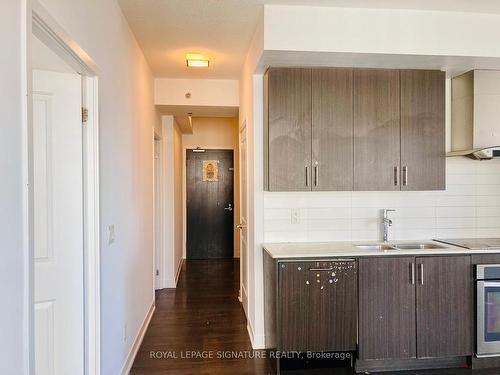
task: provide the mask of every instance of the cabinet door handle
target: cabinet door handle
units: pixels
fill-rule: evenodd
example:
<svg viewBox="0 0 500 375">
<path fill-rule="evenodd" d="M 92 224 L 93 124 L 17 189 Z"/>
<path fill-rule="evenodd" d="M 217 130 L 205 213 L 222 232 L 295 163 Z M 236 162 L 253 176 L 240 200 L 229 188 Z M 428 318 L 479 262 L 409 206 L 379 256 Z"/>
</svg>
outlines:
<svg viewBox="0 0 500 375">
<path fill-rule="evenodd" d="M 306 187 L 309 186 L 309 179 L 308 166 L 305 166 L 305 185 Z"/>
<path fill-rule="evenodd" d="M 424 266 L 423 264 L 419 264 L 418 266 L 420 275 L 420 285 L 424 285 Z"/>
<path fill-rule="evenodd" d="M 399 184 L 399 168 L 398 166 L 394 166 L 394 186 L 398 186 Z"/>
<path fill-rule="evenodd" d="M 415 265 L 414 263 L 410 263 L 410 284 L 413 285 L 415 284 Z"/>
<path fill-rule="evenodd" d="M 319 167 L 317 164 L 314 168 L 314 172 L 315 176 L 314 185 L 317 186 L 318 186 L 319 180 Z"/>
<path fill-rule="evenodd" d="M 408 182 L 408 168 L 407 166 L 403 166 L 402 170 L 403 172 L 403 186 L 407 186 Z"/>
</svg>

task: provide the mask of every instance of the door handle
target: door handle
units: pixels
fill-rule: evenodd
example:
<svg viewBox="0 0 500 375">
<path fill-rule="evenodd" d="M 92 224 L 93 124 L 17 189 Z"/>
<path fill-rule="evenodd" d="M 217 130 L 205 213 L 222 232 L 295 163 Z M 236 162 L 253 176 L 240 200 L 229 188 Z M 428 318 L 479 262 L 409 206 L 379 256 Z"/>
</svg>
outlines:
<svg viewBox="0 0 500 375">
<path fill-rule="evenodd" d="M 319 182 L 319 166 L 316 164 L 314 168 L 314 177 L 315 175 L 314 181 L 314 185 L 317 186 L 318 186 Z"/>
<path fill-rule="evenodd" d="M 408 168 L 407 166 L 403 166 L 402 170 L 403 172 L 403 186 L 407 186 L 408 182 Z"/>
<path fill-rule="evenodd" d="M 410 263 L 410 284 L 413 285 L 415 284 L 415 265 L 414 263 Z"/>
<path fill-rule="evenodd" d="M 237 230 L 238 229 L 242 229 L 247 228 L 247 225 L 243 224 L 240 224 L 236 225 Z"/>
<path fill-rule="evenodd" d="M 394 170 L 393 168 L 394 174 L 394 186 L 398 186 L 399 184 L 399 168 L 398 166 L 394 166 Z"/>
<path fill-rule="evenodd" d="M 420 285 L 424 285 L 424 266 L 423 264 L 419 264 L 418 267 L 419 267 L 420 279 Z"/>
<path fill-rule="evenodd" d="M 309 173 L 308 166 L 305 166 L 305 186 L 308 187 L 309 185 Z"/>
<path fill-rule="evenodd" d="M 224 210 L 229 211 L 233 211 L 233 209 L 232 204 L 228 204 L 228 207 L 225 207 Z"/>
</svg>

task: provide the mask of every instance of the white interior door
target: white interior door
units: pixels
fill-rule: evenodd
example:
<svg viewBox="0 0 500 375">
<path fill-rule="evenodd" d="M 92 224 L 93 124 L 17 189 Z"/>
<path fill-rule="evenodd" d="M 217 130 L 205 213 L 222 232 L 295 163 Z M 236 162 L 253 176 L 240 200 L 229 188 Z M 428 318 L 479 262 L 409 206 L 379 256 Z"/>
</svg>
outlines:
<svg viewBox="0 0 500 375">
<path fill-rule="evenodd" d="M 239 168 L 240 174 L 240 218 L 239 222 L 240 236 L 240 295 L 245 312 L 247 312 L 248 298 L 247 292 L 248 290 L 248 244 L 248 208 L 247 185 L 247 134 L 246 125 L 244 124 L 240 130 L 239 141 L 239 160 L 240 164 Z"/>
<path fill-rule="evenodd" d="M 51 72 L 35 70 L 33 74 L 33 112 L 34 236 L 35 270 L 35 367 L 36 375 L 83 375 L 84 367 L 83 256 L 83 202 L 82 179 L 82 133 L 81 110 L 82 96 L 81 77 L 77 74 Z"/>
</svg>

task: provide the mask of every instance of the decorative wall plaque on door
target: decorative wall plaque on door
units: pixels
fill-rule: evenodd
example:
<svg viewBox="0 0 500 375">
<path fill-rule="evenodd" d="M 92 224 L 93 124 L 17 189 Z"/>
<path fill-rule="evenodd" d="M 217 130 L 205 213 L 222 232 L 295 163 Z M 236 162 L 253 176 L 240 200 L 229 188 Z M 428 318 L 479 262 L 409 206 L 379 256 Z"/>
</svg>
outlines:
<svg viewBox="0 0 500 375">
<path fill-rule="evenodd" d="M 214 182 L 218 181 L 218 160 L 204 160 L 203 163 L 203 181 L 210 182 Z"/>
</svg>

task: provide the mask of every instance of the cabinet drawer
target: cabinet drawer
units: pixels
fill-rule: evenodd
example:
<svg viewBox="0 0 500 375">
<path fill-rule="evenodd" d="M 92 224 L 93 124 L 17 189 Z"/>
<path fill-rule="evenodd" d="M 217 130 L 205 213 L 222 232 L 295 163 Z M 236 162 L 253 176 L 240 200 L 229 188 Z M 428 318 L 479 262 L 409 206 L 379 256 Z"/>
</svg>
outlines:
<svg viewBox="0 0 500 375">
<path fill-rule="evenodd" d="M 357 261 L 335 260 L 312 262 L 280 262 L 278 268 L 279 277 L 278 286 L 278 350 L 315 351 L 347 351 L 356 349 L 357 303 Z"/>
</svg>

